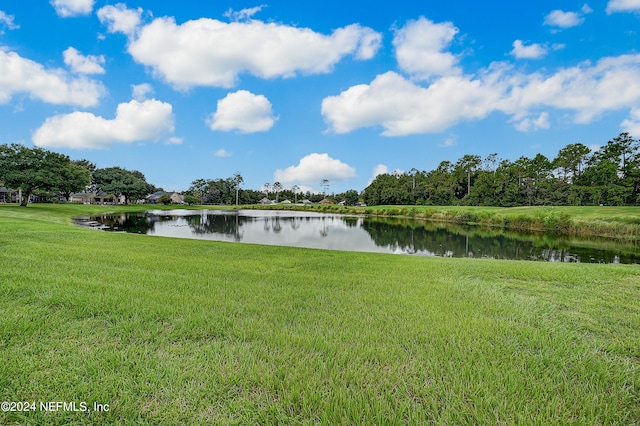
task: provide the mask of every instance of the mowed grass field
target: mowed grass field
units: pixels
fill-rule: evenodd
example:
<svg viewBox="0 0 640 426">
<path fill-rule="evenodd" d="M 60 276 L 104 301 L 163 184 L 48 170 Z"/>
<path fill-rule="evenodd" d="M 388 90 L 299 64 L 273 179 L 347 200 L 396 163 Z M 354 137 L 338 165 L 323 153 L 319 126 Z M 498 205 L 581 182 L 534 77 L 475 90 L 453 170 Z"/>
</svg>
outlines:
<svg viewBox="0 0 640 426">
<path fill-rule="evenodd" d="M 72 226 L 71 216 L 104 210 L 99 206 L 31 205 L 27 208 L 0 206 L 0 401 L 36 402 L 36 411 L 0 411 L 0 424 L 559 424 L 640 424 L 640 268 L 636 265 L 563 264 L 469 259 L 448 259 L 342 252 L 162 238 L 95 231 Z M 44 411 L 38 404 L 49 401 L 86 403 L 89 411 Z M 108 405 L 108 411 L 93 412 L 94 403 Z M 112 210 L 142 209 L 137 206 L 108 208 Z"/>
</svg>

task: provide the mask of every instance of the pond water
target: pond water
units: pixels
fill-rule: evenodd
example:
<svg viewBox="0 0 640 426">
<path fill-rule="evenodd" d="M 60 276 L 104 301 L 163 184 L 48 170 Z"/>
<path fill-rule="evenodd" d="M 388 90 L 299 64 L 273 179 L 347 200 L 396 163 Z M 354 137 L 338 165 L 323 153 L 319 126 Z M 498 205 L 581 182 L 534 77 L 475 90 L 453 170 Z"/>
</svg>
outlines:
<svg viewBox="0 0 640 426">
<path fill-rule="evenodd" d="M 546 235 L 521 234 L 486 228 L 468 227 L 401 218 L 380 218 L 323 214 L 309 212 L 242 210 L 237 211 L 217 210 L 194 211 L 190 210 L 153 210 L 143 213 L 113 214 L 86 218 L 83 222 L 103 229 L 159 236 L 285 246 L 351 251 L 405 254 L 430 256 L 531 260 L 542 261 L 601 263 L 640 263 L 640 247 L 637 243 L 617 243 L 610 240 L 591 240 L 561 239 Z"/>
</svg>

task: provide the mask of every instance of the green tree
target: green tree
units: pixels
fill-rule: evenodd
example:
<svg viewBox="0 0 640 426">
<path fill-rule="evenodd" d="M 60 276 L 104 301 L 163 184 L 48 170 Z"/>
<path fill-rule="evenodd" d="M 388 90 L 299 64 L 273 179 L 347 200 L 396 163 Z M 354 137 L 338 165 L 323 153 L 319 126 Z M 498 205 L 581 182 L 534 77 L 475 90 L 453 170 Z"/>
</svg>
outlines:
<svg viewBox="0 0 640 426">
<path fill-rule="evenodd" d="M 624 132 L 607 143 L 601 150 L 599 154 L 602 159 L 608 160 L 614 163 L 618 166 L 618 173 L 621 179 L 626 179 L 634 166 L 634 162 L 633 161 L 637 146 L 635 140 L 631 137 L 629 133 Z"/>
<path fill-rule="evenodd" d="M 205 179 L 197 179 L 192 181 L 191 185 L 187 191 L 186 191 L 188 195 L 194 196 L 199 198 L 202 203 L 202 199 L 208 190 L 209 185 L 209 181 Z"/>
<path fill-rule="evenodd" d="M 482 167 L 476 172 L 476 176 L 467 198 L 468 205 L 500 205 L 500 194 L 498 190 L 498 181 L 497 166 L 498 162 L 497 153 L 494 153 L 487 156 L 482 162 Z"/>
<path fill-rule="evenodd" d="M 236 197 L 235 198 L 235 203 L 236 207 L 238 206 L 239 198 L 239 193 L 240 187 L 244 181 L 243 177 L 241 176 L 240 172 L 236 172 L 232 178 L 231 179 L 233 183 L 234 184 Z"/>
<path fill-rule="evenodd" d="M 451 205 L 455 197 L 456 181 L 453 171 L 453 164 L 448 161 L 442 161 L 435 170 L 433 170 L 427 173 L 426 181 L 427 204 L 432 205 Z"/>
<path fill-rule="evenodd" d="M 225 204 L 230 205 L 235 203 L 237 206 L 240 202 L 248 204 L 254 203 L 255 195 L 253 191 L 239 190 L 244 178 L 237 172 L 234 176 L 224 179 L 198 179 L 193 181 L 186 194 L 197 197 L 205 204 Z"/>
<path fill-rule="evenodd" d="M 522 156 L 517 162 L 519 167 L 522 167 L 524 178 L 521 179 L 521 192 L 523 195 L 523 201 L 525 205 L 542 205 L 549 204 L 548 196 L 549 192 L 546 184 L 553 168 L 551 163 L 545 155 L 537 154 L 532 160 Z"/>
<path fill-rule="evenodd" d="M 414 166 L 409 172 L 410 177 L 411 175 L 412 181 L 411 195 L 415 198 L 416 180 L 416 175 L 419 173 L 418 168 L 417 170 Z"/>
<path fill-rule="evenodd" d="M 97 169 L 96 164 L 91 162 L 90 161 L 85 159 L 80 159 L 82 160 L 73 160 L 72 162 L 77 165 L 83 167 L 88 170 L 91 174 Z"/>
<path fill-rule="evenodd" d="M 297 203 L 297 196 L 300 191 L 300 187 L 297 185 L 293 185 L 291 189 L 294 195 L 294 203 Z"/>
<path fill-rule="evenodd" d="M 344 201 L 345 205 L 351 206 L 355 205 L 358 202 L 359 194 L 356 190 L 351 189 L 343 193 L 336 196 L 340 200 Z"/>
<path fill-rule="evenodd" d="M 557 156 L 552 163 L 553 167 L 561 172 L 562 178 L 565 183 L 575 183 L 581 174 L 582 168 L 586 161 L 587 157 L 590 152 L 590 149 L 581 143 L 576 143 L 574 144 L 570 144 L 560 150 Z"/>
<path fill-rule="evenodd" d="M 126 205 L 132 200 L 142 199 L 155 189 L 153 186 L 146 182 L 144 175 L 138 171 L 131 171 L 118 167 L 110 167 L 112 168 L 97 169 L 93 175 L 93 182 L 95 183 L 97 190 L 108 193 L 112 193 L 118 196 L 124 196 Z"/>
<path fill-rule="evenodd" d="M 268 182 L 266 182 L 263 186 L 263 191 L 265 195 L 265 196 L 269 201 L 269 193 L 271 190 L 271 184 Z"/>
<path fill-rule="evenodd" d="M 363 195 L 365 202 L 369 205 L 381 205 L 398 204 L 398 201 L 400 193 L 400 188 L 397 176 L 386 173 L 377 175 L 373 181 L 365 189 Z"/>
<path fill-rule="evenodd" d="M 454 172 L 457 173 L 458 177 L 463 176 L 466 178 L 466 191 L 463 196 L 468 196 L 471 192 L 471 183 L 472 177 L 476 172 L 478 168 L 481 163 L 481 157 L 477 155 L 465 155 L 461 158 L 460 158 L 454 167 Z"/>
<path fill-rule="evenodd" d="M 165 193 L 158 197 L 157 201 L 162 204 L 167 205 L 172 204 L 171 194 Z"/>
<path fill-rule="evenodd" d="M 10 188 L 21 188 L 23 196 L 21 206 L 27 206 L 31 195 L 38 191 L 57 192 L 63 189 L 65 176 L 71 171 L 79 172 L 73 168 L 71 161 L 67 156 L 37 147 L 31 148 L 18 144 L 0 145 L 0 181 Z"/>
<path fill-rule="evenodd" d="M 497 201 L 496 205 L 507 207 L 522 205 L 522 195 L 520 190 L 523 170 L 520 163 L 503 160 L 495 171 L 495 178 L 497 197 Z"/>
<path fill-rule="evenodd" d="M 201 203 L 201 199 L 198 197 L 191 195 L 184 195 L 184 201 L 189 205 L 196 205 Z"/>
<path fill-rule="evenodd" d="M 91 172 L 86 168 L 77 164 L 76 162 L 69 162 L 68 166 L 61 170 L 62 180 L 59 190 L 68 202 L 69 201 L 72 193 L 83 191 L 91 182 Z"/>
<path fill-rule="evenodd" d="M 274 182 L 272 189 L 275 193 L 276 199 L 275 197 L 275 202 L 278 203 L 279 199 L 279 194 L 283 189 L 283 187 L 281 183 L 279 182 Z"/>
</svg>

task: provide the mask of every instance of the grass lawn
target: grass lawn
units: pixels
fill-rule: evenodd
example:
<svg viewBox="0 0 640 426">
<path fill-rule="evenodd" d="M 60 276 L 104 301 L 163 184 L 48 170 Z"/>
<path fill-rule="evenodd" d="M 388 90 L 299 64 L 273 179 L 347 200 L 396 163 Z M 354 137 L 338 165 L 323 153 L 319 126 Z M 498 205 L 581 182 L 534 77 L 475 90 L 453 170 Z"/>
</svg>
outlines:
<svg viewBox="0 0 640 426">
<path fill-rule="evenodd" d="M 72 226 L 70 217 L 97 211 L 97 206 L 31 205 L 26 208 L 0 205 L 0 401 L 36 401 L 35 412 L 0 412 L 0 424 L 71 424 L 120 423 L 161 424 L 576 424 L 640 424 L 640 267 L 633 265 L 562 264 L 513 261 L 429 258 L 315 250 L 164 238 L 96 231 Z M 109 404 L 108 412 L 43 411 L 40 401 L 85 402 L 91 411 L 94 403 Z"/>
</svg>

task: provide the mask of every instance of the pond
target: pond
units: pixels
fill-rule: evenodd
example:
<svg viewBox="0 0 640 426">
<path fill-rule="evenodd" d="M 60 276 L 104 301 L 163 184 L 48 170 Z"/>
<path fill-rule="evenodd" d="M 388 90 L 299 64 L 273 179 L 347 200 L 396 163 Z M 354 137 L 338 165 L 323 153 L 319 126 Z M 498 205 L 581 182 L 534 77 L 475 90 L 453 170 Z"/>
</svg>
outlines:
<svg viewBox="0 0 640 426">
<path fill-rule="evenodd" d="M 564 262 L 609 263 L 640 263 L 640 247 L 637 243 L 622 243 L 609 240 L 585 239 L 562 239 L 542 234 L 522 234 L 487 228 L 454 225 L 404 218 L 382 218 L 325 214 L 308 212 L 244 210 L 235 211 L 221 210 L 154 210 L 141 213 L 123 213 L 97 216 L 78 221 L 104 230 L 121 231 L 158 236 L 323 249 L 349 251 L 405 254 L 431 256 L 506 259 Z"/>
</svg>

